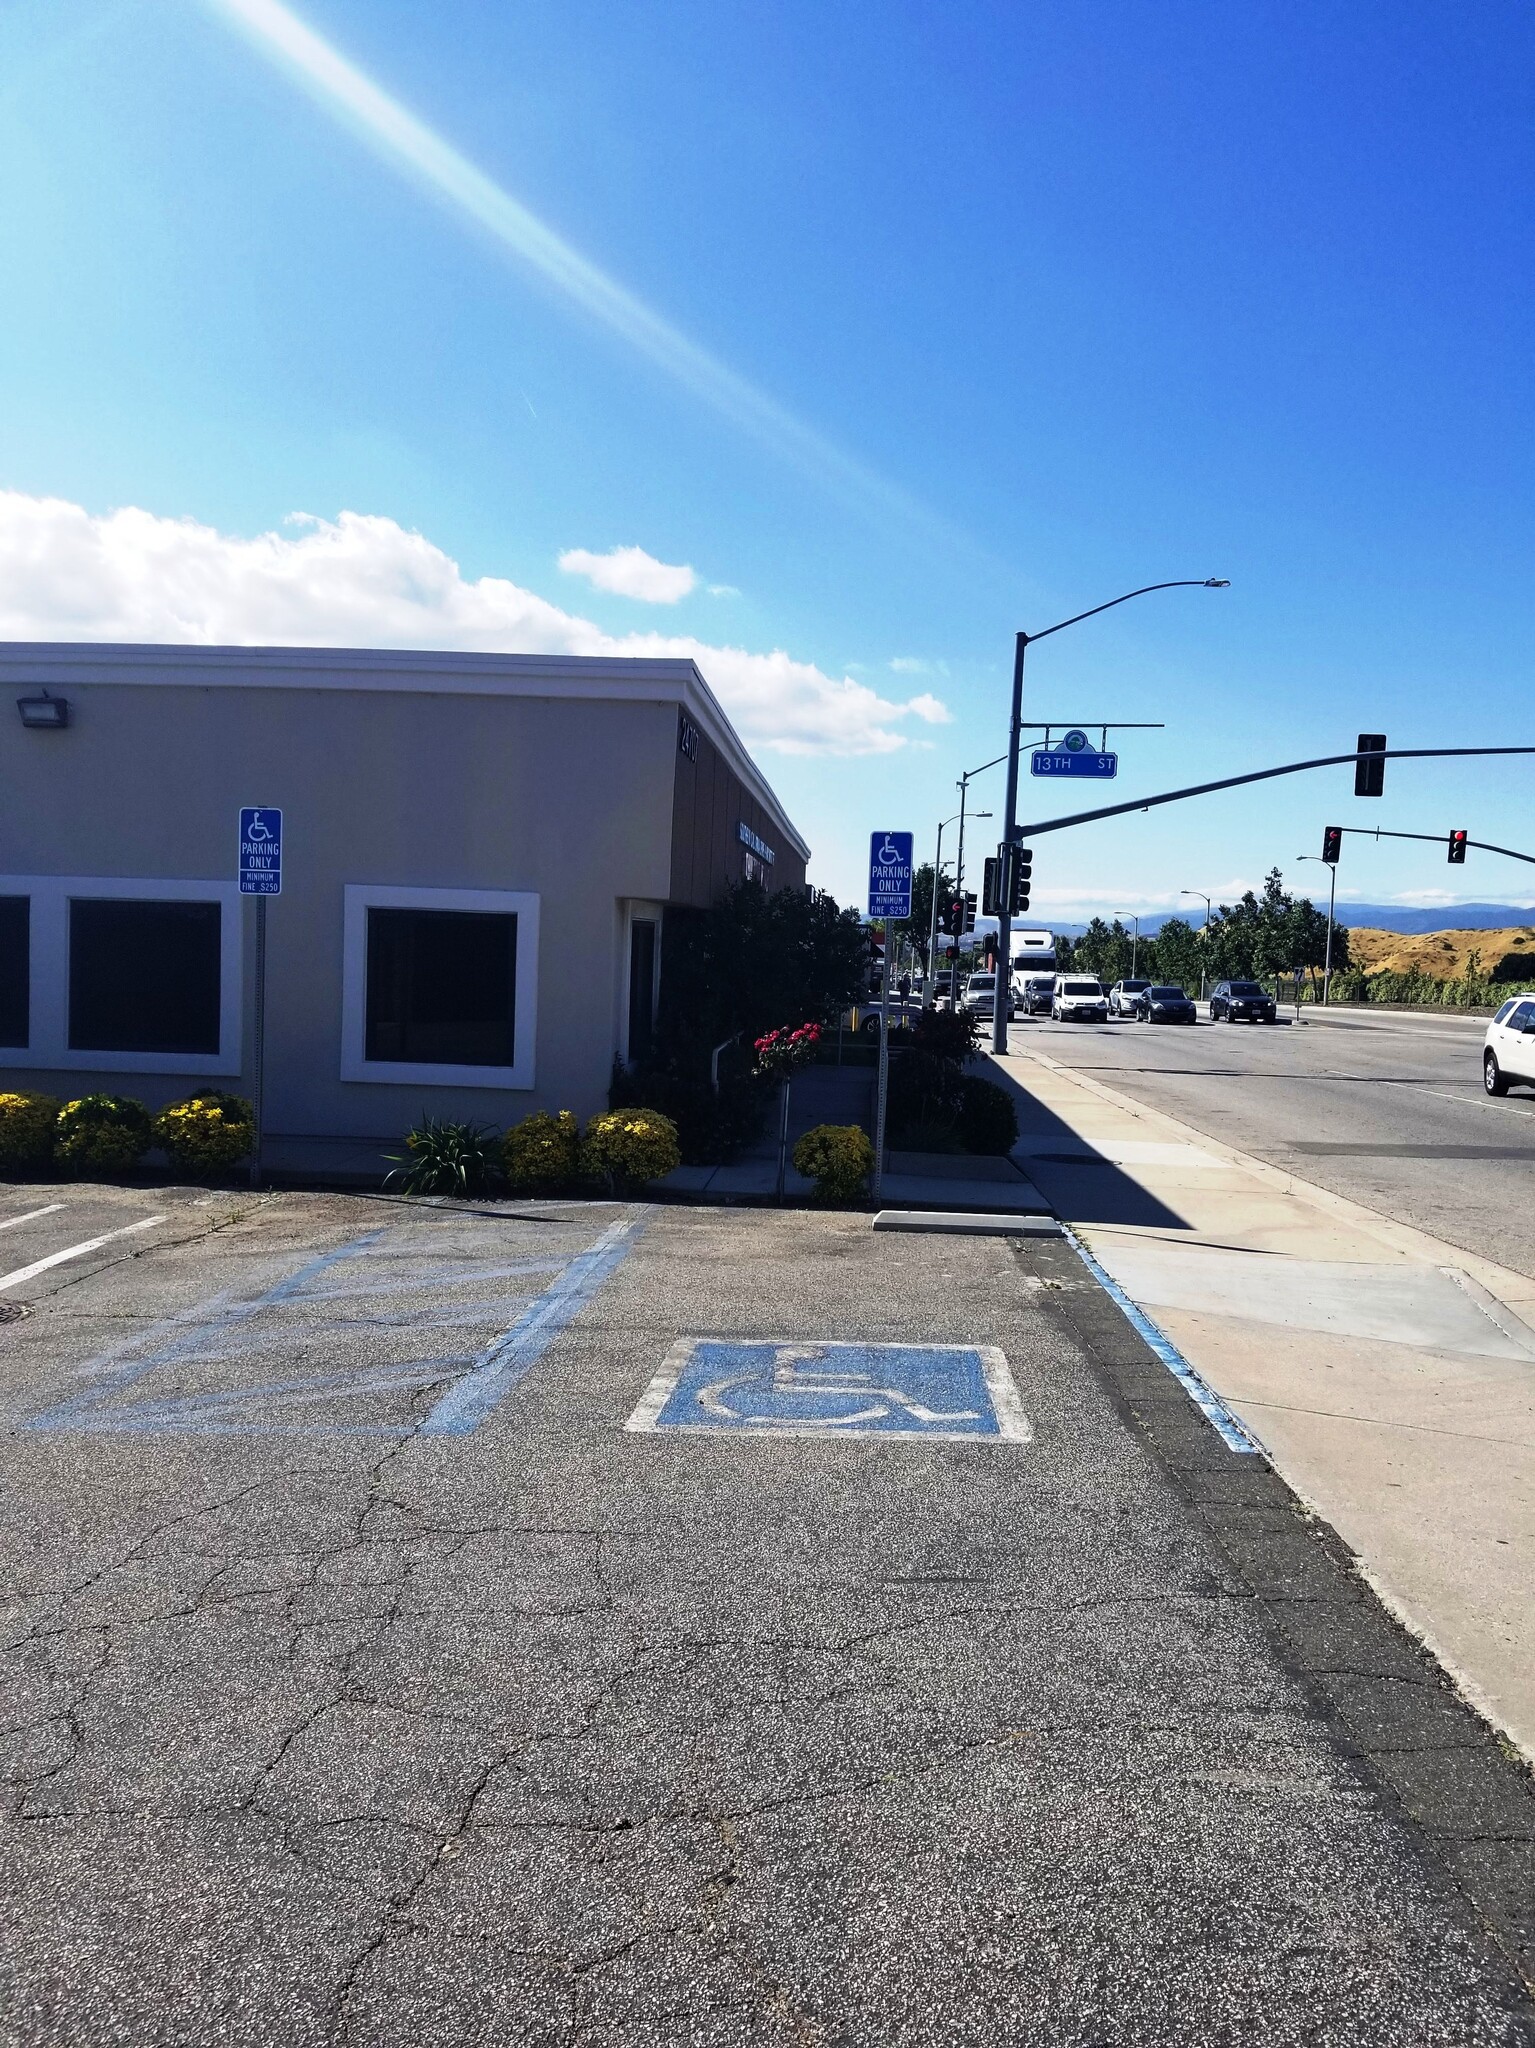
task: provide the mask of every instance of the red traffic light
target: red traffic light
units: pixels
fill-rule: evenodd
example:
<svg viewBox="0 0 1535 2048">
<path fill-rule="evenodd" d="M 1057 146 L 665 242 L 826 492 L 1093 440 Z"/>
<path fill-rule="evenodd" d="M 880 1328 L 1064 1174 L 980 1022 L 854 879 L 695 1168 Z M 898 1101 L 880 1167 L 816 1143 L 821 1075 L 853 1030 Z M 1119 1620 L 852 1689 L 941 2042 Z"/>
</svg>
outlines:
<svg viewBox="0 0 1535 2048">
<path fill-rule="evenodd" d="M 1449 833 L 1448 848 L 1448 863 L 1453 864 L 1465 864 L 1468 836 L 1466 830 L 1454 830 Z"/>
<path fill-rule="evenodd" d="M 1335 826 L 1328 826 L 1324 828 L 1323 848 L 1321 859 L 1329 864 L 1336 865 L 1341 859 L 1343 828 Z"/>
</svg>

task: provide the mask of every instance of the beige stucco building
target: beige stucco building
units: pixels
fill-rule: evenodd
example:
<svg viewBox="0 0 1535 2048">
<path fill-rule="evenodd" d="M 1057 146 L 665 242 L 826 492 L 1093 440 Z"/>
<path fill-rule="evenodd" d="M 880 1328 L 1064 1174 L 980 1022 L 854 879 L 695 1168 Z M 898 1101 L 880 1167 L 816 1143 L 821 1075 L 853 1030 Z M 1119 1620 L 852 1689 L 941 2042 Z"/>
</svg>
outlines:
<svg viewBox="0 0 1535 2048">
<path fill-rule="evenodd" d="M 402 652 L 6 643 L 0 652 L 0 1085 L 74 1094 L 105 1087 L 157 1106 L 203 1084 L 249 1094 L 253 1084 L 256 901 L 237 885 L 239 809 L 256 805 L 282 810 L 282 893 L 267 904 L 264 1121 L 266 1161 L 299 1170 L 368 1170 L 424 1111 L 504 1125 L 539 1107 L 586 1114 L 604 1106 L 614 1060 L 638 1056 L 652 1026 L 668 908 L 705 906 L 744 875 L 775 889 L 804 886 L 808 850 L 692 662 Z"/>
</svg>

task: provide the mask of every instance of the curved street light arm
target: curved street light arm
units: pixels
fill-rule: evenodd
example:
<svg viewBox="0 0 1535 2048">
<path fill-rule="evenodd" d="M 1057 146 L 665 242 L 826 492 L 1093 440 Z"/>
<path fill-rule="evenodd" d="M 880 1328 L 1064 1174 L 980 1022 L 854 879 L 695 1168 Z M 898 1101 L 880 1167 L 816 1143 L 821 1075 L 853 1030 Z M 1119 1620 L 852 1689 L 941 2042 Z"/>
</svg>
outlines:
<svg viewBox="0 0 1535 2048">
<path fill-rule="evenodd" d="M 1207 578 L 1203 579 L 1177 579 L 1141 587 L 1071 617 L 1036 633 L 1023 633 L 1019 636 L 1027 643 L 1050 635 L 1139 596 L 1164 589 L 1180 587 L 1200 587 L 1215 588 L 1228 587 L 1229 579 Z"/>
</svg>

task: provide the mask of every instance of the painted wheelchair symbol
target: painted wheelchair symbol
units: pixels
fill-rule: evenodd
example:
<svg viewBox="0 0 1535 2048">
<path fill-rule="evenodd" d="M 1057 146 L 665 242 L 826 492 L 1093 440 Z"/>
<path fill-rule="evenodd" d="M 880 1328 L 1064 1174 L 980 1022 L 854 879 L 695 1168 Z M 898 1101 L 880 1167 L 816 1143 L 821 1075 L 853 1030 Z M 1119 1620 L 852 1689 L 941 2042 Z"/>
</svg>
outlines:
<svg viewBox="0 0 1535 2048">
<path fill-rule="evenodd" d="M 1027 1441 L 1033 1435 L 1003 1353 L 992 1346 L 681 1338 L 675 1343 L 626 1426 L 633 1431 L 693 1430 L 761 1436 L 846 1436 Z"/>
<path fill-rule="evenodd" d="M 846 1400 L 865 1404 L 843 1413 L 807 1409 L 806 1422 L 822 1428 L 847 1428 L 888 1419 L 897 1408 L 924 1425 L 975 1423 L 982 1419 L 978 1408 L 947 1410 L 928 1407 L 902 1389 L 875 1385 L 872 1373 L 814 1364 L 826 1358 L 825 1346 L 778 1346 L 766 1385 L 775 1407 L 772 1413 L 743 1413 L 730 1405 L 726 1397 L 740 1387 L 763 1384 L 764 1374 L 756 1370 L 723 1378 L 700 1388 L 696 1397 L 699 1407 L 715 1419 L 752 1426 L 782 1426 L 784 1418 L 780 1405 L 787 1396 L 791 1412 L 796 1398 L 827 1401 Z"/>
</svg>

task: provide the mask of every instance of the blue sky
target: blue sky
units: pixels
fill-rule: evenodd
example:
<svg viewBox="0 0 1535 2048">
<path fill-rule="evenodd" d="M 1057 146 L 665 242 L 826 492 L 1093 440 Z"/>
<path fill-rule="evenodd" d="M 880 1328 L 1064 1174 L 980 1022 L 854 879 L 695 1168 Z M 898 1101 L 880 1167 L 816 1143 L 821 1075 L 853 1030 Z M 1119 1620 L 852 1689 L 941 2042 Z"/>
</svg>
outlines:
<svg viewBox="0 0 1535 2048">
<path fill-rule="evenodd" d="M 1165 733 L 1124 736 L 1119 795 L 1339 748 L 1370 727 L 1405 745 L 1533 740 L 1530 277 L 1535 21 L 1524 6 L 1248 5 L 775 4 L 306 0 L 298 18 L 682 342 L 680 350 L 594 312 L 282 63 L 217 0 L 13 0 L 0 14 L 0 490 L 0 631 L 75 638 L 130 631 L 365 639 L 374 595 L 381 639 L 430 621 L 476 644 L 629 644 L 635 635 L 695 641 L 837 894 L 854 898 L 868 829 L 909 824 L 927 846 L 958 775 L 1002 748 L 1012 638 L 1144 581 L 1219 574 L 1232 589 L 1164 592 L 1051 640 L 1030 655 L 1029 707 L 1042 716 L 1166 721 Z M 1169 907 L 1184 886 L 1227 894 L 1318 846 L 1324 822 L 1448 830 L 1531 848 L 1530 766 L 1393 765 L 1383 803 L 1355 801 L 1343 770 L 1039 840 L 1035 903 L 1046 915 Z M 1349 841 L 1339 892 L 1375 901 L 1535 897 L 1514 864 Z M 695 575 L 664 604 L 603 588 L 559 558 L 621 548 Z M 1052 791 L 1024 816 L 1072 808 Z M 1001 810 L 997 772 L 976 799 Z"/>
</svg>

